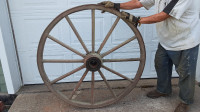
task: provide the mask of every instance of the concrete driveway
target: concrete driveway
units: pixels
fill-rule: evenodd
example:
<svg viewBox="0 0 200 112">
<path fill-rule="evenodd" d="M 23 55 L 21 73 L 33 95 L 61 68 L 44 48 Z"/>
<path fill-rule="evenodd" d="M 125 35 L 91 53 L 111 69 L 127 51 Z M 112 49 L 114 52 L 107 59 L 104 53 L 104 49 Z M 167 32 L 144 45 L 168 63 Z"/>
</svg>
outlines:
<svg viewBox="0 0 200 112">
<path fill-rule="evenodd" d="M 179 102 L 178 95 L 178 93 L 179 89 L 177 85 L 178 79 L 173 79 L 173 92 L 171 96 L 167 97 L 163 97 L 156 99 L 151 99 L 147 97 L 146 98 L 146 93 L 154 89 L 155 89 L 156 81 L 155 79 L 150 79 L 146 80 L 140 80 L 136 88 L 134 88 L 132 92 L 128 95 L 118 102 L 109 106 L 101 108 L 95 109 L 87 109 L 75 107 L 67 104 L 61 100 L 59 99 L 50 92 L 48 90 L 44 85 L 39 85 L 25 86 L 18 92 L 19 96 L 18 96 L 13 104 L 10 109 L 9 112 L 173 112 L 173 111 Z M 195 100 L 195 101 L 193 105 L 191 105 L 190 112 L 200 112 L 200 95 L 199 97 L 200 91 L 200 87 L 196 85 Z"/>
</svg>

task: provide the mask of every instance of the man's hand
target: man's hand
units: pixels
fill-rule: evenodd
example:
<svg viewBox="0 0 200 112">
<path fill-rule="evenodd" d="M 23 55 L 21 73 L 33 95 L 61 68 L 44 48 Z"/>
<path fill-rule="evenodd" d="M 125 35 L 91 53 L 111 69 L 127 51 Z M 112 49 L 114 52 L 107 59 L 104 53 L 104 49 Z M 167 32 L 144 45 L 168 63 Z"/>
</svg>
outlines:
<svg viewBox="0 0 200 112">
<path fill-rule="evenodd" d="M 120 3 L 114 3 L 110 1 L 104 1 L 98 4 L 104 5 L 104 7 L 109 8 L 113 8 L 117 10 L 118 12 L 120 9 Z"/>
<path fill-rule="evenodd" d="M 140 19 L 140 17 L 136 17 L 133 15 L 132 15 L 129 13 L 123 11 L 121 12 L 122 16 L 121 18 L 124 19 L 126 19 L 133 24 L 134 24 L 135 27 L 137 27 Z M 139 24 L 139 26 L 140 26 L 140 25 Z"/>
</svg>

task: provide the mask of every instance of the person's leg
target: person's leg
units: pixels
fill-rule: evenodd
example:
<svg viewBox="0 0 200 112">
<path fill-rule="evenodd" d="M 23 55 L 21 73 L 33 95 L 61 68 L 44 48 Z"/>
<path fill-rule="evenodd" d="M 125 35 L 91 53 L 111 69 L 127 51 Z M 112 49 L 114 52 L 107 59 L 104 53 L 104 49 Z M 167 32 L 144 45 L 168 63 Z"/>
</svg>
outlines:
<svg viewBox="0 0 200 112">
<path fill-rule="evenodd" d="M 195 84 L 196 66 L 198 54 L 199 45 L 193 48 L 181 51 L 168 51 L 168 54 L 172 60 L 173 64 L 175 64 L 176 70 L 179 75 L 179 86 L 180 90 L 179 92 L 179 96 L 181 100 L 181 102 L 176 108 L 174 112 L 187 112 L 188 110 L 188 104 L 192 104 L 193 102 L 194 92 L 195 88 Z"/>
<path fill-rule="evenodd" d="M 172 92 L 171 83 L 172 67 L 173 65 L 171 60 L 168 55 L 166 50 L 159 44 L 155 57 L 155 67 L 157 74 L 157 91 L 161 93 L 168 94 L 170 94 Z"/>
<path fill-rule="evenodd" d="M 162 96 L 168 96 L 171 92 L 172 91 L 171 84 L 172 67 L 172 62 L 167 53 L 165 49 L 159 44 L 158 47 L 155 57 L 155 67 L 157 74 L 157 89 L 149 92 L 147 93 L 147 97 L 152 98 L 158 98 Z"/>
<path fill-rule="evenodd" d="M 182 51 L 182 53 L 179 64 L 177 68 L 177 71 L 179 75 L 179 85 L 180 89 L 179 96 L 182 101 L 187 104 L 192 104 L 193 102 L 194 93 L 195 89 L 195 84 L 196 68 L 197 60 L 199 48 L 199 46 L 196 46 L 196 47 L 186 50 Z"/>
</svg>

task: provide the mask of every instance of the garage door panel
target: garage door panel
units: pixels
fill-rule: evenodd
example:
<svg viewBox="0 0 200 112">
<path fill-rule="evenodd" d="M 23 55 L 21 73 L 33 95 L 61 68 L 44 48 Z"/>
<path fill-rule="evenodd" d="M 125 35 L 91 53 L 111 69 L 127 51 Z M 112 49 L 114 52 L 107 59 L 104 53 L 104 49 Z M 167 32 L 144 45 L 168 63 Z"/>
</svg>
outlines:
<svg viewBox="0 0 200 112">
<path fill-rule="evenodd" d="M 156 28 L 155 24 L 151 24 L 149 25 L 143 25 L 143 30 L 144 34 L 143 32 L 144 37 L 143 35 L 144 39 L 144 42 L 149 45 L 153 45 L 157 47 L 156 48 L 158 47 L 156 46 L 158 42 L 158 36 L 157 38 Z"/>
<path fill-rule="evenodd" d="M 92 31 L 91 26 L 92 26 L 91 21 L 91 17 L 71 17 L 71 20 L 79 34 L 84 42 L 87 46 L 91 46 Z M 100 44 L 103 39 L 103 31 L 105 26 L 104 25 L 104 18 L 100 17 L 96 17 L 95 22 L 95 34 L 96 44 Z M 80 44 L 80 43 L 77 38 L 72 29 L 70 27 L 70 31 L 71 45 L 75 45 Z"/>
<path fill-rule="evenodd" d="M 73 53 L 71 51 L 65 48 L 59 44 L 55 43 L 51 44 L 46 44 L 44 50 L 44 55 L 43 53 L 44 56 L 48 55 L 46 56 L 50 55 L 54 55 L 54 51 L 56 53 L 57 52 L 61 52 L 61 53 L 70 55 Z"/>
<path fill-rule="evenodd" d="M 35 5 L 37 6 L 40 5 L 38 6 L 43 5 L 45 4 L 46 5 L 55 5 L 56 4 L 58 0 L 33 0 L 35 1 L 31 0 L 24 0 L 24 4 L 31 6 L 35 6 Z"/>
<path fill-rule="evenodd" d="M 106 71 L 103 73 L 107 80 L 114 80 L 119 79 L 117 80 L 122 79 L 124 78 L 119 77 L 119 76 L 108 71 Z M 98 78 L 101 80 L 102 80 L 102 78 Z M 103 68 L 103 70 L 104 70 L 104 69 Z"/>
<path fill-rule="evenodd" d="M 36 46 L 34 45 L 35 47 L 37 46 L 42 33 L 44 29 L 47 25 L 52 19 L 43 19 L 45 20 L 39 19 L 35 19 L 19 17 L 15 17 L 17 18 L 13 18 L 17 20 L 12 22 L 16 23 L 18 24 L 14 24 L 14 28 L 16 33 L 15 34 L 18 45 L 18 51 L 29 51 L 33 50 L 33 46 L 31 45 L 35 44 L 36 44 Z"/>
<path fill-rule="evenodd" d="M 57 47 L 51 46 L 47 47 L 50 49 L 48 50 L 44 49 L 46 50 L 44 50 L 43 59 L 51 60 L 55 59 L 68 60 L 75 59 L 73 60 L 78 59 L 84 59 L 82 57 L 70 51 L 65 49 L 66 48 L 62 49 L 57 49 Z M 73 49 L 79 49 L 77 48 L 73 47 L 75 48 Z"/>
<path fill-rule="evenodd" d="M 133 32 L 126 23 L 122 20 L 120 20 L 113 32 L 111 36 L 112 40 L 112 44 L 119 44 L 130 38 L 134 36 L 134 33 Z M 112 22 L 113 24 L 116 19 L 116 17 L 114 17 L 112 18 Z"/>
<path fill-rule="evenodd" d="M 63 34 L 67 34 L 63 32 L 67 32 L 65 31 L 64 31 L 62 23 L 64 23 L 62 22 L 60 23 L 59 23 L 51 30 L 49 34 L 55 38 L 63 42 L 63 41 L 65 37 L 65 35 Z M 52 41 L 50 42 L 48 43 L 55 43 Z M 67 36 L 66 35 L 66 37 L 67 37 Z"/>
<path fill-rule="evenodd" d="M 35 54 L 35 53 L 29 52 L 19 52 L 19 56 L 20 64 L 25 66 L 21 66 L 23 80 L 24 82 L 24 84 L 28 84 L 41 83 L 41 82 L 38 81 L 40 80 L 36 80 L 36 77 L 40 77 L 39 73 L 37 69 L 36 59 L 35 55 L 34 56 L 30 54 Z"/>
<path fill-rule="evenodd" d="M 45 9 L 43 8 L 48 9 L 54 9 L 59 8 L 59 2 L 58 4 L 59 0 L 24 0 L 23 5 L 25 10 L 26 9 L 30 10 L 34 10 Z"/>
<path fill-rule="evenodd" d="M 55 26 L 55 27 L 50 33 L 50 35 L 62 42 L 71 47 L 79 51 L 80 52 L 85 53 L 85 52 L 79 42 L 76 36 L 70 36 L 75 33 L 72 32 L 74 31 L 70 31 L 69 25 L 68 25 L 66 20 L 65 19 L 63 20 Z M 55 51 L 65 52 L 66 54 L 70 53 L 69 54 L 73 52 L 68 49 L 62 46 L 58 43 L 57 43 L 54 41 L 48 38 L 47 39 L 46 44 L 45 42 L 44 52 L 47 51 L 52 51 L 51 53 Z M 73 39 L 77 41 L 77 43 L 72 43 L 72 41 Z"/>
<path fill-rule="evenodd" d="M 44 20 L 40 19 L 35 20 L 37 19 L 32 19 L 28 18 L 30 19 L 24 19 L 24 21 L 23 21 L 25 25 L 24 28 L 23 32 L 21 33 L 24 33 L 24 38 L 22 38 L 20 39 L 26 40 L 31 43 L 28 44 L 34 43 L 38 43 L 40 41 L 38 41 L 40 38 L 43 32 L 42 31 L 48 23 L 47 19 Z"/>
<path fill-rule="evenodd" d="M 144 42 L 145 44 L 149 44 L 154 45 L 155 43 L 156 42 L 157 44 L 157 35 L 155 29 L 155 24 L 143 24 L 139 27 L 138 28 L 140 32 L 143 37 Z M 146 15 L 141 15 L 141 17 L 145 16 Z M 153 41 L 154 43 L 152 43 Z"/>
<path fill-rule="evenodd" d="M 90 43 L 91 41 L 90 42 L 91 38 L 91 18 L 89 17 L 87 18 L 75 18 L 71 19 L 76 29 L 79 33 L 79 34 L 84 42 L 86 43 Z M 76 44 L 79 43 L 78 39 L 77 39 L 75 34 L 73 33 L 71 33 L 71 37 L 70 35 L 72 42 L 71 40 L 72 44 Z M 70 32 L 73 32 L 71 29 Z"/>
<path fill-rule="evenodd" d="M 74 64 L 70 63 L 45 63 L 45 70 L 47 74 L 47 76 L 51 79 L 49 80 L 53 80 L 73 70 L 82 65 L 84 64 L 80 63 L 80 64 L 78 63 Z M 71 53 L 71 56 L 70 53 L 67 53 L 67 54 L 63 52 L 63 54 L 58 54 L 62 52 L 56 52 L 58 53 L 53 55 L 52 52 L 49 56 L 45 56 L 46 59 L 78 59 L 77 55 Z M 81 76 L 83 71 L 78 71 L 80 72 L 77 72 L 66 78 L 58 82 L 62 82 L 66 81 L 68 82 L 75 81 L 77 80 L 75 76 Z M 53 56 L 50 56 L 51 55 Z"/>
<path fill-rule="evenodd" d="M 17 0 L 8 0 L 10 1 L 11 11 L 21 11 L 25 12 L 23 11 L 27 12 L 31 10 L 45 10 L 49 9 L 47 10 L 59 9 L 60 3 L 59 5 L 59 0 L 21 0 L 20 2 Z"/>
<path fill-rule="evenodd" d="M 154 46 L 146 46 L 146 56 L 147 62 L 146 60 L 145 68 L 143 73 L 142 78 L 150 78 L 157 77 L 156 74 L 154 67 L 154 59 L 155 55 L 154 55 L 156 51 L 156 47 Z"/>
<path fill-rule="evenodd" d="M 88 4 L 95 4 L 103 1 L 99 0 L 94 0 L 90 1 L 82 0 L 68 0 L 69 8 L 70 8 L 81 5 Z"/>
<path fill-rule="evenodd" d="M 143 25 L 140 26 L 142 27 L 138 27 L 138 29 L 143 37 L 144 43 L 148 42 L 149 41 L 147 40 L 152 38 L 152 35 L 149 35 L 148 33 L 147 38 L 145 35 L 147 31 L 147 30 L 151 30 L 152 29 L 147 29 L 146 26 L 148 25 L 145 24 Z"/>
<path fill-rule="evenodd" d="M 67 73 L 71 70 L 72 70 L 72 64 L 65 64 L 61 63 L 57 64 L 58 63 L 51 63 L 53 64 L 48 63 L 48 64 L 43 65 L 45 66 L 45 70 L 47 74 L 47 76 L 51 79 L 49 80 L 53 80 L 59 77 L 60 76 L 61 76 Z"/>
<path fill-rule="evenodd" d="M 115 62 L 117 63 L 112 63 L 113 67 L 115 70 L 119 70 L 119 72 L 124 73 L 130 72 L 134 73 L 137 72 L 137 68 L 139 64 L 139 61 L 133 61 L 131 62 L 121 62 L 123 63 L 119 62 L 121 63 Z M 139 56 L 138 54 L 140 53 L 138 52 L 133 53 L 135 54 L 131 53 L 125 52 L 127 53 L 116 53 L 112 55 L 113 59 L 119 59 L 134 58 L 138 58 Z"/>
<path fill-rule="evenodd" d="M 149 66 L 150 69 L 149 76 L 153 77 L 157 77 L 154 65 L 156 64 L 154 62 L 156 51 L 155 49 L 151 51 L 149 55 L 151 60 L 150 63 L 150 68 Z"/>
<path fill-rule="evenodd" d="M 89 51 L 91 50 L 91 41 L 92 35 L 91 31 L 92 33 L 91 25 L 92 27 L 91 22 L 91 11 L 83 11 L 85 12 L 84 16 L 81 12 L 81 15 L 80 13 L 76 13 L 69 16 L 69 17 L 73 24 L 75 28 L 79 34 L 84 43 Z M 69 38 L 70 36 L 71 43 L 70 41 L 71 46 L 75 46 L 75 47 L 79 46 L 79 48 L 82 48 L 78 50 L 83 50 L 83 48 L 74 32 L 73 31 L 71 27 L 69 29 L 70 34 Z M 96 22 L 95 20 L 96 26 L 98 25 L 101 27 L 96 27 L 95 36 L 96 39 L 99 40 L 100 40 L 102 36 L 101 32 L 102 34 L 102 19 L 104 18 L 96 18 Z M 85 54 L 85 51 L 84 52 Z"/>
<path fill-rule="evenodd" d="M 24 27 L 25 29 L 25 24 L 23 23 L 24 21 L 23 22 L 24 19 L 23 18 L 18 16 L 14 16 L 13 19 L 13 26 L 15 31 L 15 35 L 16 41 L 17 43 L 21 43 L 22 44 L 18 44 L 18 50 L 20 51 L 21 49 L 21 52 L 23 48 L 24 49 L 28 50 L 29 46 L 24 45 L 22 40 L 26 39 L 26 37 L 24 33 L 21 32 L 25 32 Z"/>
<path fill-rule="evenodd" d="M 49 77 L 56 76 L 61 75 L 59 74 L 64 74 L 64 71 L 66 71 L 64 65 L 65 64 L 61 64 L 53 63 L 52 64 L 48 63 L 49 64 L 44 64 L 44 66 L 45 70 Z"/>
</svg>

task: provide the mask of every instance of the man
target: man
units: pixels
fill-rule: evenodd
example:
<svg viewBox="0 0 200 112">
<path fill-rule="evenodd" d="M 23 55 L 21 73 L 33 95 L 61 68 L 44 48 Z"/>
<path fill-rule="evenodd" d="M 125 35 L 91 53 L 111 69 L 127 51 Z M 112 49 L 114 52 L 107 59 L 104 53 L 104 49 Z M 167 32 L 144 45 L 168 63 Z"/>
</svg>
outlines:
<svg viewBox="0 0 200 112">
<path fill-rule="evenodd" d="M 127 10 L 144 7 L 148 10 L 154 5 L 156 10 L 156 14 L 151 16 L 145 17 L 140 17 L 130 16 L 130 14 L 125 15 L 127 16 L 125 17 L 137 27 L 137 24 L 149 24 L 156 23 L 156 27 L 158 36 L 159 43 L 157 51 L 155 57 L 155 66 L 158 78 L 157 83 L 157 89 L 148 93 L 147 96 L 151 98 L 157 98 L 163 96 L 167 96 L 171 94 L 172 90 L 171 84 L 172 66 L 174 64 L 177 72 L 179 75 L 179 89 L 180 87 L 179 95 L 181 102 L 176 108 L 174 112 L 187 112 L 189 104 L 193 104 L 193 100 L 195 85 L 196 65 L 200 40 L 199 29 L 200 31 L 199 12 L 198 5 L 198 0 L 133 0 L 128 2 L 122 3 L 113 3 L 109 1 L 102 2 L 100 3 L 106 7 L 113 8 L 119 11 L 121 9 L 129 9 Z"/>
</svg>

